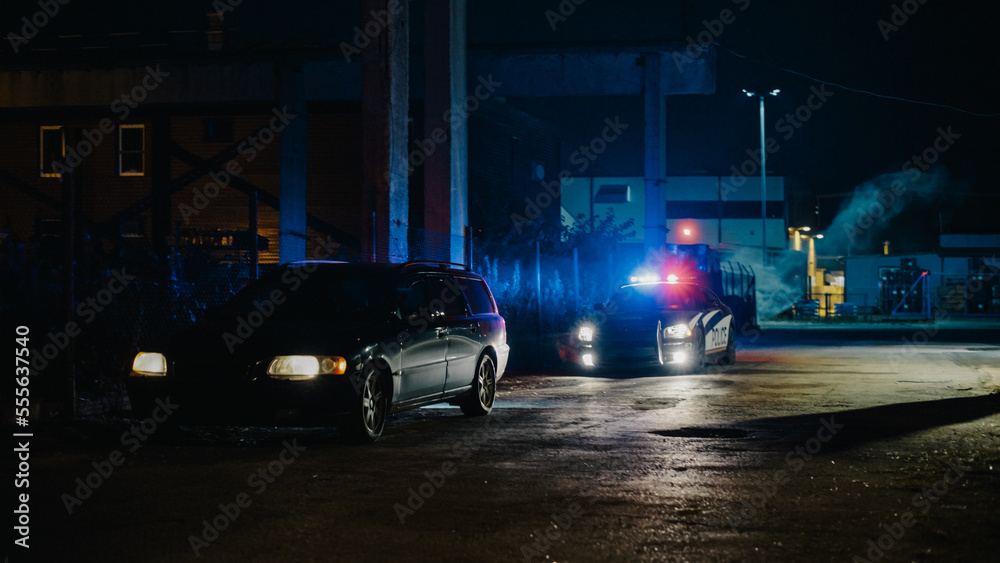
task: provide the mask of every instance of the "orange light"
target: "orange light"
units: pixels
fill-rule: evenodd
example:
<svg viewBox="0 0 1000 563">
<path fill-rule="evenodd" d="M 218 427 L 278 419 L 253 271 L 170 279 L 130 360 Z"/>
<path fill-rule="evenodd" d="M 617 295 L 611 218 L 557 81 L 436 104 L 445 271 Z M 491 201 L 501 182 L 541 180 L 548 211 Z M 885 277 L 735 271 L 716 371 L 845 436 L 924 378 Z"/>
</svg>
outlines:
<svg viewBox="0 0 1000 563">
<path fill-rule="evenodd" d="M 346 359 L 342 357 L 338 357 L 334 356 L 323 359 L 321 363 L 321 370 L 323 373 L 338 374 L 342 374 L 346 373 Z"/>
</svg>

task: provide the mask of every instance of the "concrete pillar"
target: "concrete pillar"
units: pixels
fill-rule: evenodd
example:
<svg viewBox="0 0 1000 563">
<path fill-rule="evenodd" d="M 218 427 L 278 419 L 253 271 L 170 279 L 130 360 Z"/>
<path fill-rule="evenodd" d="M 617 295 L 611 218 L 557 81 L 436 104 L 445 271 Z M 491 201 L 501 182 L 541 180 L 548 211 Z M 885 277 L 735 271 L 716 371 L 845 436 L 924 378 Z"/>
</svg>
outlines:
<svg viewBox="0 0 1000 563">
<path fill-rule="evenodd" d="M 409 15 L 409 2 L 401 0 L 362 0 L 364 23 L 376 22 L 380 29 L 378 35 L 362 50 L 363 76 L 362 88 L 364 217 L 363 240 L 364 259 L 395 262 L 406 261 L 409 256 L 407 243 L 408 223 L 408 151 L 409 47 L 408 43 Z"/>
<path fill-rule="evenodd" d="M 431 233 L 428 242 L 451 240 L 435 257 L 463 264 L 465 259 L 462 241 L 468 219 L 467 150 L 466 65 L 466 0 L 427 0 L 425 16 L 425 67 L 424 148 L 433 150 L 424 163 L 424 228 Z"/>
<path fill-rule="evenodd" d="M 304 77 L 302 65 L 284 64 L 279 69 L 280 76 L 279 111 L 296 115 L 280 131 L 280 163 L 279 182 L 280 188 L 279 231 L 279 258 L 282 263 L 306 259 L 307 230 L 306 232 L 307 157 L 307 118 Z"/>
<path fill-rule="evenodd" d="M 665 225 L 665 208 L 663 207 L 661 194 L 665 181 L 665 100 L 661 78 L 661 55 L 657 53 L 644 54 L 644 167 L 645 189 L 644 246 L 647 253 L 664 245 L 666 240 Z"/>
</svg>

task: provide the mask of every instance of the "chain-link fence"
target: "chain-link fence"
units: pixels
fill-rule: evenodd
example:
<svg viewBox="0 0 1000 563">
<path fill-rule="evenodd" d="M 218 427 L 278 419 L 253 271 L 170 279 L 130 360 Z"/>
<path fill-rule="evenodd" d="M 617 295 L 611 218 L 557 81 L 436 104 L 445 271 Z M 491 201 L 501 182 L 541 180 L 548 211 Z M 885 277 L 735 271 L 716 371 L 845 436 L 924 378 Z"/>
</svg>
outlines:
<svg viewBox="0 0 1000 563">
<path fill-rule="evenodd" d="M 170 336 L 204 319 L 207 309 L 221 304 L 259 274 L 277 266 L 276 259 L 253 264 L 252 252 L 225 230 L 203 237 L 180 229 L 163 257 L 124 238 L 115 243 L 81 240 L 75 253 L 72 304 L 68 305 L 65 249 L 58 238 L 23 240 L 9 231 L 0 243 L 0 309 L 12 322 L 31 326 L 38 390 L 59 396 L 65 376 L 73 367 L 80 396 L 117 391 L 135 351 L 160 345 Z M 607 297 L 617 281 L 611 273 L 616 271 L 615 254 L 581 257 L 568 248 L 543 253 L 537 244 L 512 245 L 473 241 L 470 250 L 464 237 L 410 229 L 406 231 L 409 259 L 450 261 L 457 251 L 464 256 L 472 255 L 472 268 L 486 278 L 507 321 L 513 367 L 525 369 L 558 362 L 556 343 L 584 310 Z M 310 258 L 358 261 L 365 256 L 329 236 L 314 232 L 316 239 L 309 242 Z M 372 258 L 385 262 L 388 246 L 383 246 Z"/>
</svg>

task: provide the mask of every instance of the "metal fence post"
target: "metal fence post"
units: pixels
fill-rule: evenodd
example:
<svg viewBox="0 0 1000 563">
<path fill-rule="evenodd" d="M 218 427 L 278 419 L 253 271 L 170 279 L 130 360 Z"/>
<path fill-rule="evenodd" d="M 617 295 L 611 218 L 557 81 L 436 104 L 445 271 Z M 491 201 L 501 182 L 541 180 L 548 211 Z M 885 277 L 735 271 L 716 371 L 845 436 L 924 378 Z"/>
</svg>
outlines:
<svg viewBox="0 0 1000 563">
<path fill-rule="evenodd" d="M 537 353 L 541 354 L 541 282 L 540 259 L 540 242 L 536 240 L 536 308 L 536 342 L 539 348 Z"/>
<path fill-rule="evenodd" d="M 258 195 L 257 190 L 252 190 L 248 195 L 248 209 L 249 259 L 249 276 L 251 281 L 256 280 L 259 276 L 258 228 Z"/>
<path fill-rule="evenodd" d="M 574 310 L 579 311 L 580 288 L 579 271 L 579 263 L 578 248 L 574 247 L 573 250 L 573 269 L 574 291 Z"/>
<path fill-rule="evenodd" d="M 61 176 L 63 203 L 63 271 L 64 309 L 67 324 L 75 319 L 75 296 L 75 222 L 75 168 Z M 66 348 L 66 371 L 65 394 L 67 402 L 67 410 L 70 416 L 76 417 L 77 412 L 76 389 L 76 348 L 71 338 Z"/>
</svg>

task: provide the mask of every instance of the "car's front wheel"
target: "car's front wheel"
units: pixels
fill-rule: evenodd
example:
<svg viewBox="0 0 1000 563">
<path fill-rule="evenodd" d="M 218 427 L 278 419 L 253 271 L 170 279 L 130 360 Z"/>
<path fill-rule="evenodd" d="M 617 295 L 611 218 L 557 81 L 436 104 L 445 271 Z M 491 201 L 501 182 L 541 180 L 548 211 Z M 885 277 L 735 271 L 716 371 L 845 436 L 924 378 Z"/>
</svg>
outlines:
<svg viewBox="0 0 1000 563">
<path fill-rule="evenodd" d="M 381 436 L 385 426 L 389 410 L 390 390 L 378 370 L 371 368 L 366 368 L 359 376 L 356 387 L 359 395 L 353 399 L 350 412 L 343 424 L 346 434 L 352 441 L 360 443 L 373 443 Z"/>
<path fill-rule="evenodd" d="M 484 354 L 477 365 L 475 376 L 472 383 L 472 388 L 464 401 L 460 405 L 463 413 L 469 416 L 484 416 L 491 412 L 495 400 L 496 390 L 496 371 L 494 362 L 489 355 Z"/>
</svg>

